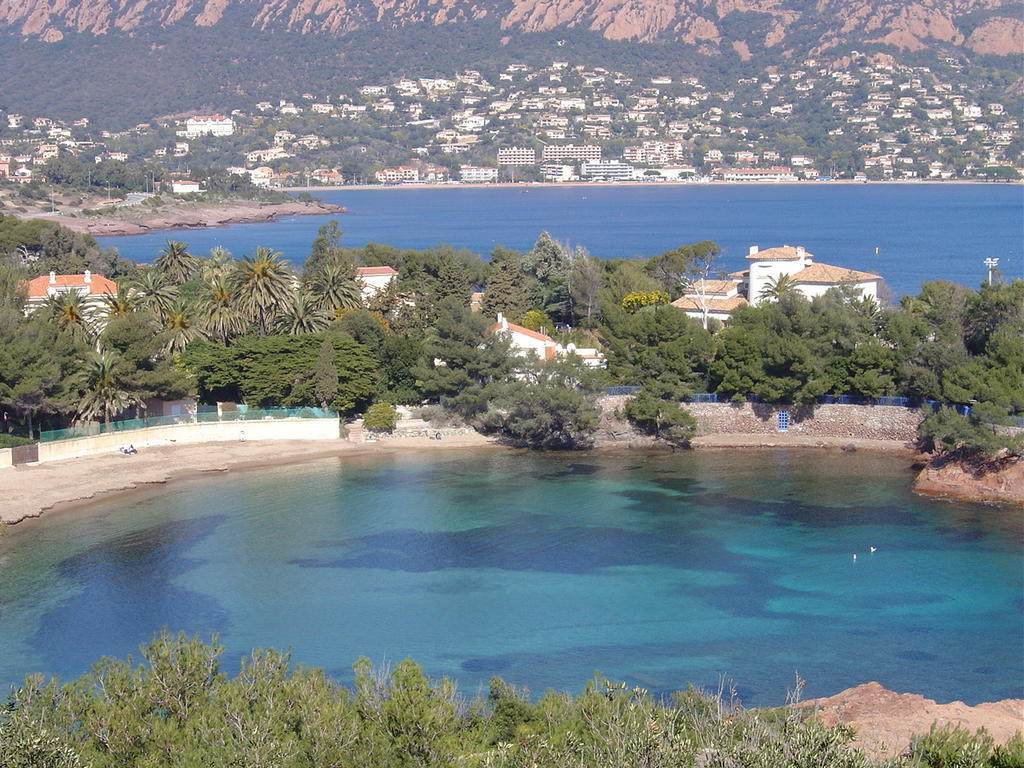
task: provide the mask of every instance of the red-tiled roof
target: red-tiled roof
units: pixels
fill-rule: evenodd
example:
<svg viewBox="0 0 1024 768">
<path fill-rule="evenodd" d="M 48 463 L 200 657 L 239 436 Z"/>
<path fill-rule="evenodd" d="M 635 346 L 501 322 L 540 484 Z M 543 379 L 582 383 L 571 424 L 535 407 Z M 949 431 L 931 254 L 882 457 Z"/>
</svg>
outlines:
<svg viewBox="0 0 1024 768">
<path fill-rule="evenodd" d="M 361 277 L 368 276 L 393 275 L 397 275 L 398 271 L 389 266 L 378 266 L 374 267 L 361 267 L 357 268 L 357 276 Z"/>
<path fill-rule="evenodd" d="M 99 275 L 92 274 L 90 283 L 85 283 L 85 274 L 74 274 L 72 275 L 55 275 L 54 282 L 51 283 L 49 275 L 40 276 L 29 281 L 27 285 L 27 294 L 29 298 L 38 298 L 47 297 L 49 288 L 89 288 L 89 295 L 117 294 L 117 286 L 115 282 Z"/>
<path fill-rule="evenodd" d="M 864 282 L 882 279 L 879 275 L 859 271 L 821 263 L 814 263 L 791 275 L 791 280 L 795 283 L 831 284 L 855 282 Z"/>
<path fill-rule="evenodd" d="M 724 299 L 707 298 L 705 302 L 708 312 L 730 312 L 738 307 L 748 303 L 746 299 L 741 296 L 735 296 Z M 671 306 L 690 312 L 696 311 L 703 312 L 703 310 L 700 300 L 692 297 L 684 296 L 672 302 Z"/>
<path fill-rule="evenodd" d="M 814 256 L 807 252 L 800 253 L 797 247 L 784 245 L 779 247 L 770 248 L 753 253 L 748 254 L 747 259 L 752 261 L 765 260 L 795 260 L 805 257 L 810 259 Z"/>
<path fill-rule="evenodd" d="M 690 295 L 699 295 L 702 291 L 711 296 L 715 295 L 724 296 L 737 290 L 739 286 L 738 281 L 732 280 L 706 279 L 696 281 L 692 290 L 687 293 Z"/>
<path fill-rule="evenodd" d="M 554 339 L 542 333 L 511 323 L 507 323 L 507 331 L 518 333 L 542 341 L 554 343 Z M 502 324 L 496 322 L 488 329 L 488 333 L 494 333 L 503 329 Z"/>
</svg>

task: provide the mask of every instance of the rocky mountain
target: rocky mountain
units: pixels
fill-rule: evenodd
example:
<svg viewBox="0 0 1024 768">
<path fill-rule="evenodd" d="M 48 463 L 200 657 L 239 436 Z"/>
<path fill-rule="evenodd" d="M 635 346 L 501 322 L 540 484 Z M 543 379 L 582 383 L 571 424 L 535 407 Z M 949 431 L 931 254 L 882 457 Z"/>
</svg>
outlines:
<svg viewBox="0 0 1024 768">
<path fill-rule="evenodd" d="M 1020 62 L 1024 44 L 1023 0 L 0 0 L 0 109 L 72 118 L 86 116 L 96 124 L 112 128 L 133 125 L 142 119 L 190 110 L 248 108 L 258 100 L 336 91 L 394 76 L 450 75 L 468 68 L 491 73 L 513 62 L 536 64 L 565 59 L 585 66 L 602 66 L 640 76 L 687 73 L 713 84 L 758 73 L 768 66 L 798 69 L 808 57 L 842 68 L 856 51 L 935 67 L 936 72 L 1007 93 L 1021 87 Z"/>
<path fill-rule="evenodd" d="M 610 41 L 673 42 L 696 47 L 705 55 L 732 51 L 744 60 L 758 50 L 770 50 L 783 55 L 816 55 L 844 45 L 879 44 L 898 51 L 920 51 L 938 44 L 980 55 L 1002 56 L 1024 52 L 1024 5 L 1010 0 L 8 0 L 0 4 L 0 27 L 26 37 L 55 43 L 74 33 L 97 36 L 143 33 L 154 28 L 211 27 L 226 31 L 240 25 L 263 31 L 342 37 L 359 30 L 482 23 L 496 24 L 504 36 L 557 31 L 588 30 Z"/>
</svg>

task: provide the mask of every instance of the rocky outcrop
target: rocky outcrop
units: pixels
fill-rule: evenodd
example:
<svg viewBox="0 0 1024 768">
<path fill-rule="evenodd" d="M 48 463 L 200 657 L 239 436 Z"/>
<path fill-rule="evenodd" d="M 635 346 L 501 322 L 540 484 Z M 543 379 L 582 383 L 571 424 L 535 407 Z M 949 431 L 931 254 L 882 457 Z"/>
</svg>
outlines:
<svg viewBox="0 0 1024 768">
<path fill-rule="evenodd" d="M 47 219 L 77 232 L 87 233 L 96 236 L 113 236 L 141 234 L 152 231 L 186 229 L 200 229 L 240 223 L 261 223 L 273 221 L 282 216 L 340 214 L 348 212 L 344 207 L 318 202 L 301 202 L 267 203 L 240 201 L 201 205 L 184 205 L 143 214 L 126 213 L 122 216 L 90 216 L 86 217 L 52 216 Z"/>
<path fill-rule="evenodd" d="M 907 750 L 914 735 L 926 733 L 934 722 L 942 726 L 960 726 L 972 732 L 984 727 L 997 743 L 1003 744 L 1024 725 L 1024 700 L 1012 699 L 969 706 L 959 701 L 941 704 L 916 694 L 901 694 L 888 690 L 875 681 L 846 690 L 834 696 L 801 702 L 798 706 L 806 709 L 827 725 L 844 724 L 852 726 L 856 732 L 855 744 L 877 759 L 895 758 Z"/>
<path fill-rule="evenodd" d="M 914 484 L 915 492 L 925 495 L 974 501 L 983 501 L 1015 504 L 1024 506 L 1024 459 L 1017 457 L 1005 457 L 988 460 L 978 460 L 964 459 L 953 454 L 932 459 L 923 466 Z"/>
<path fill-rule="evenodd" d="M 747 58 L 755 36 L 765 49 L 787 44 L 791 29 L 813 29 L 818 39 L 810 51 L 819 53 L 843 44 L 877 42 L 913 52 L 937 43 L 965 47 L 977 53 L 1004 55 L 1021 54 L 1024 25 L 1017 16 L 1013 0 L 818 0 L 814 4 L 796 0 L 531 0 L 309 0 L 169 0 L 157 4 L 148 0 L 22 0 L 0 3 L 0 28 L 7 27 L 29 37 L 55 42 L 70 31 L 90 34 L 137 33 L 148 28 L 187 24 L 202 27 L 244 22 L 258 29 L 338 36 L 371 26 L 399 27 L 414 24 L 440 25 L 491 18 L 511 33 L 544 32 L 561 28 L 593 30 L 610 40 L 681 42 L 715 54 L 731 49 Z M 731 39 L 722 33 L 724 19 L 741 17 L 752 37 Z M 972 14 L 993 14 L 975 28 L 970 28 Z"/>
</svg>

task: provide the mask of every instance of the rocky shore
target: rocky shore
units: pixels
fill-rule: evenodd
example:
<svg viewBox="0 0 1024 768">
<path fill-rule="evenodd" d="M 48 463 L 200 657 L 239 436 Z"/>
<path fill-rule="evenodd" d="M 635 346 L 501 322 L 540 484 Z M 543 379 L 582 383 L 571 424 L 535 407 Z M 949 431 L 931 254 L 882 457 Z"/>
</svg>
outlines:
<svg viewBox="0 0 1024 768">
<path fill-rule="evenodd" d="M 915 735 L 927 733 L 933 723 L 943 726 L 964 728 L 972 732 L 984 727 L 996 742 L 1002 744 L 1024 727 L 1024 699 L 1009 699 L 969 706 L 959 700 L 944 705 L 916 694 L 892 692 L 876 682 L 869 682 L 843 691 L 835 696 L 801 702 L 796 706 L 806 709 L 826 725 L 845 724 L 854 728 L 856 735 L 854 744 L 876 759 L 891 759 L 905 753 Z"/>
<path fill-rule="evenodd" d="M 264 223 L 273 221 L 283 216 L 304 215 L 333 215 L 347 213 L 344 207 L 317 201 L 307 202 L 297 200 L 286 202 L 231 201 L 206 204 L 199 203 L 175 205 L 162 209 L 146 209 L 141 206 L 121 211 L 116 215 L 86 216 L 50 216 L 46 218 L 74 231 L 97 236 L 114 236 L 143 234 L 151 231 L 199 229 L 243 223 Z"/>
<path fill-rule="evenodd" d="M 1007 457 L 990 460 L 963 460 L 954 455 L 922 459 L 920 472 L 914 484 L 914 492 L 924 495 L 972 501 L 1007 503 L 1024 506 L 1024 462 L 1021 458 Z"/>
</svg>

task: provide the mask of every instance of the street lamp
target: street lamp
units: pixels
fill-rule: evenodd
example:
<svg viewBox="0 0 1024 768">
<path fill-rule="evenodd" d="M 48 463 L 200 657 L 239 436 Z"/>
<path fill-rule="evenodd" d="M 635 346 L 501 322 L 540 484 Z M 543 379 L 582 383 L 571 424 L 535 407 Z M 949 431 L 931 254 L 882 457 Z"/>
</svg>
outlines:
<svg viewBox="0 0 1024 768">
<path fill-rule="evenodd" d="M 999 262 L 998 258 L 989 257 L 983 260 L 985 261 L 983 262 L 988 269 L 988 285 L 991 286 L 992 284 L 993 271 L 997 268 Z"/>
</svg>

